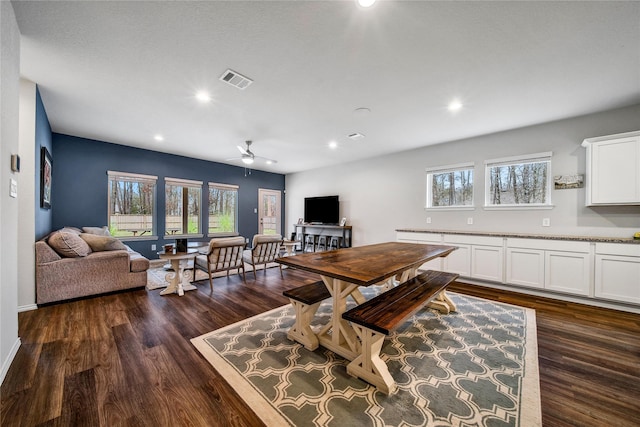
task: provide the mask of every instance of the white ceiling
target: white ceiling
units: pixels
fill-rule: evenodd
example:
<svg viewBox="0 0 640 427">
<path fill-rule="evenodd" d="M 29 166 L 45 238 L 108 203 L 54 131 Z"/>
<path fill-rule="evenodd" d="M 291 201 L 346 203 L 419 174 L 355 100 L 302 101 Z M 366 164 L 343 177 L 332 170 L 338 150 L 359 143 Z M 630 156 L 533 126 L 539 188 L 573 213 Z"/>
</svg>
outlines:
<svg viewBox="0 0 640 427">
<path fill-rule="evenodd" d="M 640 2 L 486 2 L 382 1 L 366 11 L 347 1 L 77 2 L 13 1 L 20 30 L 22 75 L 38 84 L 54 132 L 231 164 L 224 159 L 239 156 L 236 146 L 252 138 L 254 154 L 279 160 L 277 165 L 255 164 L 255 169 L 290 173 L 558 119 L 640 103 Z M 255 81 L 243 92 L 218 80 L 228 67 Z M 214 100 L 203 106 L 193 98 L 197 90 L 208 90 Z M 449 112 L 446 105 L 456 97 L 465 105 L 456 115 Z M 346 137 L 357 131 L 367 137 L 355 142 Z M 370 115 L 354 114 L 358 107 L 370 108 Z M 338 142 L 337 150 L 327 148 L 330 140 Z M 163 142 L 153 141 L 157 132 L 165 136 Z"/>
</svg>

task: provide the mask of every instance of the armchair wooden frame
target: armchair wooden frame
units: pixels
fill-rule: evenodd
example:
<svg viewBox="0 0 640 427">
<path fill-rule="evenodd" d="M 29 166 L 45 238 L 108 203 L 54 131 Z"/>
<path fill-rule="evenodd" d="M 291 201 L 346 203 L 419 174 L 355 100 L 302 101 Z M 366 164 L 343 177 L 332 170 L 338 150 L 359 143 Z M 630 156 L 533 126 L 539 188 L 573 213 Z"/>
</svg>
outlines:
<svg viewBox="0 0 640 427">
<path fill-rule="evenodd" d="M 253 239 L 253 247 L 249 250 L 245 250 L 244 253 L 243 258 L 245 262 L 252 265 L 254 274 L 256 278 L 256 265 L 264 264 L 266 273 L 266 267 L 268 263 L 273 262 L 279 255 L 280 250 L 284 240 L 281 235 L 255 235 Z M 280 273 L 282 277 L 282 265 L 279 263 Z"/>
<path fill-rule="evenodd" d="M 243 281 L 246 281 L 245 271 L 243 257 L 243 253 L 245 246 L 245 241 L 243 236 L 238 237 L 211 239 L 207 254 L 197 256 L 194 265 L 194 281 L 196 268 L 203 270 L 208 272 L 210 287 L 213 292 L 213 273 L 223 271 L 227 271 L 227 278 L 229 275 L 229 271 L 237 269 L 238 273 L 242 270 Z"/>
</svg>

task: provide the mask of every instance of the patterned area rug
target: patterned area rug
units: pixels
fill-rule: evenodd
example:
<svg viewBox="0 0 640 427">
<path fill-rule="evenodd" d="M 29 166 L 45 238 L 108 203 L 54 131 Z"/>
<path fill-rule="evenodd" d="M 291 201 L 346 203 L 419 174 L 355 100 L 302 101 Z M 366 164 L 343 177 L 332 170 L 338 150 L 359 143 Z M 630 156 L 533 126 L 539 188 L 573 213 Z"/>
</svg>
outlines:
<svg viewBox="0 0 640 427">
<path fill-rule="evenodd" d="M 428 309 L 419 312 L 385 340 L 382 356 L 398 386 L 398 393 L 388 397 L 365 382 L 346 373 L 346 360 L 321 347 L 312 352 L 286 338 L 286 333 L 294 319 L 293 310 L 287 305 L 193 339 L 192 343 L 226 379 L 268 426 L 492 426 L 541 426 L 535 314 L 533 310 L 449 292 L 459 311 L 445 316 Z M 318 312 L 313 326 L 318 327 L 328 321 L 331 305 L 325 300 Z M 371 298 L 375 291 L 368 288 L 362 293 Z"/>
<path fill-rule="evenodd" d="M 166 277 L 168 273 L 172 273 L 174 270 L 168 270 L 164 268 L 166 261 L 160 260 L 154 260 L 150 262 L 150 267 L 147 271 L 147 281 L 146 290 L 152 290 L 167 287 Z M 206 284 L 208 287 L 208 273 L 197 268 L 195 282 L 205 281 L 200 284 Z M 245 265 L 247 280 L 253 279 L 252 265 L 246 264 Z M 193 281 L 193 270 L 190 268 L 184 272 L 189 281 Z M 213 277 L 223 277 L 228 274 L 224 271 L 213 273 Z M 267 268 L 277 267 L 280 264 L 274 263 L 267 264 Z M 237 274 L 237 270 L 231 270 L 228 275 Z M 265 266 L 261 265 L 256 268 L 256 270 L 263 270 Z"/>
</svg>

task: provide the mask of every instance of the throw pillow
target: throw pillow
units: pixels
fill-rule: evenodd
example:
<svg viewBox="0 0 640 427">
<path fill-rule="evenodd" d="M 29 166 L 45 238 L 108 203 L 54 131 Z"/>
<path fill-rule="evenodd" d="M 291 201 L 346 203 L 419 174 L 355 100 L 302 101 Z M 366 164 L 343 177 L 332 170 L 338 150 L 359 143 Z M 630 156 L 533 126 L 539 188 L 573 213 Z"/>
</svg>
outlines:
<svg viewBox="0 0 640 427">
<path fill-rule="evenodd" d="M 83 233 L 79 236 L 88 244 L 92 251 L 97 252 L 103 251 L 122 250 L 127 250 L 127 247 L 119 240 L 115 238 L 110 236 L 100 235 L 88 233 Z"/>
<path fill-rule="evenodd" d="M 84 233 L 92 234 L 96 235 L 111 236 L 109 229 L 105 226 L 101 227 L 83 227 L 82 229 Z"/>
<path fill-rule="evenodd" d="M 83 231 L 79 229 L 79 228 L 67 226 L 66 226 L 59 230 L 59 231 L 72 233 L 78 235 Z"/>
<path fill-rule="evenodd" d="M 77 257 L 84 257 L 90 254 L 92 251 L 89 245 L 77 234 L 70 232 L 57 231 L 50 235 L 48 239 L 48 244 L 61 256 L 70 258 Z"/>
</svg>

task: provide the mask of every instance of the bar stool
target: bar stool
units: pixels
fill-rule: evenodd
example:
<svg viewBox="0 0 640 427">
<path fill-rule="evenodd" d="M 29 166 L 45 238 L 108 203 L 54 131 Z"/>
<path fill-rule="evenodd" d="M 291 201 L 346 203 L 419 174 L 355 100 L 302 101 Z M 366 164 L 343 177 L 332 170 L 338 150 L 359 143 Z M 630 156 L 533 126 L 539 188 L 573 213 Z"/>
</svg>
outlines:
<svg viewBox="0 0 640 427">
<path fill-rule="evenodd" d="M 306 236 L 306 240 L 304 250 L 303 252 L 315 252 L 316 250 L 317 235 L 311 234 L 307 234 Z M 311 250 L 307 250 L 309 249 L 309 246 Z"/>
<path fill-rule="evenodd" d="M 326 251 L 327 249 L 327 236 L 319 235 L 317 240 L 316 247 L 316 251 Z"/>
<path fill-rule="evenodd" d="M 340 236 L 331 236 L 327 250 L 338 249 L 342 248 L 341 247 L 342 241 L 342 237 Z"/>
</svg>

